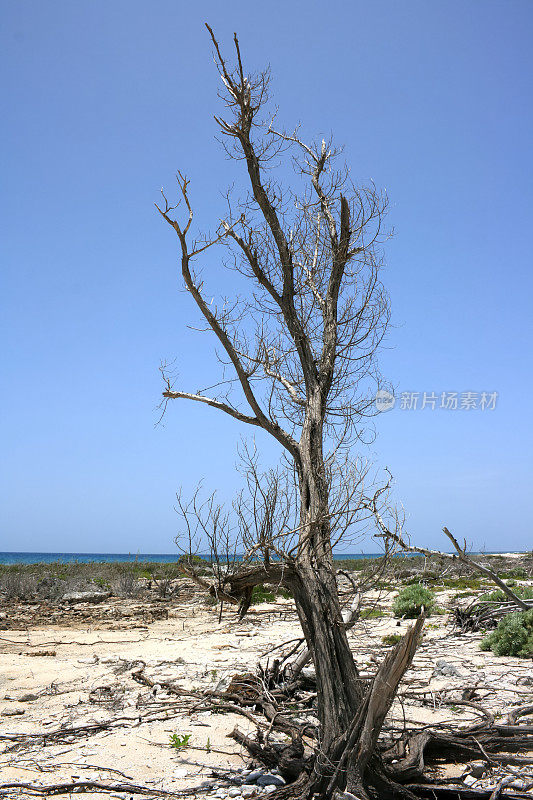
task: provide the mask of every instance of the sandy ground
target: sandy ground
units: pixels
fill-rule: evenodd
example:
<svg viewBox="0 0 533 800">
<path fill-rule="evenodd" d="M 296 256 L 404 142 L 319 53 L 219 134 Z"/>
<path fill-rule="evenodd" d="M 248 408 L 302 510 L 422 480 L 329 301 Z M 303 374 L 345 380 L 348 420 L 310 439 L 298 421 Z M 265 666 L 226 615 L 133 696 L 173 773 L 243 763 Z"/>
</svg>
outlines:
<svg viewBox="0 0 533 800">
<path fill-rule="evenodd" d="M 0 630 L 0 736 L 50 733 L 62 726 L 74 728 L 112 720 L 115 727 L 86 736 L 68 735 L 43 747 L 42 740 L 14 743 L 7 738 L 0 739 L 0 782 L 57 783 L 73 780 L 99 780 L 109 783 L 126 781 L 171 791 L 195 785 L 210 776 L 212 770 L 234 769 L 250 763 L 250 759 L 228 735 L 236 724 L 245 732 L 254 728 L 243 716 L 186 708 L 179 698 L 137 683 L 131 673 L 144 662 L 146 674 L 157 682 L 170 681 L 185 689 L 216 687 L 235 674 L 254 670 L 259 659 L 264 662 L 271 647 L 302 635 L 291 600 L 253 608 L 241 623 L 230 610 L 219 623 L 217 612 L 195 595 L 188 601 L 168 606 L 168 618 L 147 622 L 127 616 L 136 601 L 110 600 L 98 609 L 99 619 L 93 622 L 89 606 L 76 622 Z M 479 650 L 480 634 L 456 636 L 446 617 L 436 616 L 427 621 L 424 638 L 402 687 L 405 697 L 393 707 L 390 718 L 428 723 L 448 720 L 465 725 L 480 717 L 478 711 L 456 704 L 466 687 L 477 687 L 477 697 L 491 712 L 504 717 L 513 706 L 533 702 L 532 661 L 497 657 Z M 383 654 L 382 637 L 388 633 L 403 633 L 410 622 L 396 622 L 388 612 L 385 617 L 358 622 L 349 635 L 361 672 L 371 676 Z M 168 742 L 172 734 L 191 735 L 186 750 L 175 751 Z M 436 661 L 444 659 L 455 674 L 442 675 Z M 379 605 L 387 611 L 394 592 L 380 596 Z M 462 765 L 449 769 L 448 774 L 461 774 Z M 84 797 L 102 798 L 101 794 L 86 793 Z M 450 598 L 440 594 L 441 604 Z"/>
</svg>

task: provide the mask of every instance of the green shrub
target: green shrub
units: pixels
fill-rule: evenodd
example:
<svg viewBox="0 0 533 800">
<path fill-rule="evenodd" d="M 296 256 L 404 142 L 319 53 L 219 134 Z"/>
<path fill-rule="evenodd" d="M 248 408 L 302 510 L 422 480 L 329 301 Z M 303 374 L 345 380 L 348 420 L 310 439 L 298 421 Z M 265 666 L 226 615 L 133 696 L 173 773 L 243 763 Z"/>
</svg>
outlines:
<svg viewBox="0 0 533 800">
<path fill-rule="evenodd" d="M 344 559 L 335 561 L 335 566 L 337 570 L 352 571 L 360 571 L 369 567 L 374 559 Z"/>
<path fill-rule="evenodd" d="M 368 619 L 379 618 L 385 616 L 385 612 L 382 609 L 375 607 L 371 608 L 367 608 L 362 610 L 360 614 L 360 619 Z"/>
<path fill-rule="evenodd" d="M 274 593 L 261 584 L 254 586 L 252 593 L 252 597 L 251 604 L 270 603 L 275 602 L 275 597 Z"/>
<path fill-rule="evenodd" d="M 511 599 L 501 590 L 497 590 L 492 592 L 484 594 L 480 597 L 480 600 L 487 601 L 507 601 Z M 529 586 L 523 586 L 514 590 L 515 595 L 523 600 L 533 599 L 533 587 Z"/>
<path fill-rule="evenodd" d="M 416 618 L 421 613 L 422 605 L 425 609 L 426 615 L 430 616 L 435 607 L 435 597 L 433 592 L 426 587 L 420 584 L 412 584 L 401 590 L 398 596 L 394 601 L 392 607 L 393 612 L 396 617 Z"/>
<path fill-rule="evenodd" d="M 195 554 L 182 554 L 178 559 L 178 564 L 182 564 L 192 566 L 203 566 L 208 565 L 208 561 L 200 556 Z"/>
<path fill-rule="evenodd" d="M 474 590 L 483 588 L 483 582 L 480 578 L 464 577 L 460 577 L 456 578 L 446 578 L 438 582 L 445 588 L 466 589 L 472 589 Z"/>
<path fill-rule="evenodd" d="M 501 578 L 510 578 L 527 579 L 528 575 L 526 570 L 521 567 L 511 569 L 506 572 L 499 573 Z"/>
<path fill-rule="evenodd" d="M 387 646 L 393 646 L 397 644 L 403 638 L 401 634 L 390 633 L 382 637 L 382 642 Z"/>
<path fill-rule="evenodd" d="M 513 656 L 525 658 L 533 657 L 533 609 L 526 612 L 514 612 L 507 615 L 500 621 L 496 629 L 482 640 L 480 645 L 481 649 L 486 651 L 490 650 L 499 656 Z"/>
</svg>

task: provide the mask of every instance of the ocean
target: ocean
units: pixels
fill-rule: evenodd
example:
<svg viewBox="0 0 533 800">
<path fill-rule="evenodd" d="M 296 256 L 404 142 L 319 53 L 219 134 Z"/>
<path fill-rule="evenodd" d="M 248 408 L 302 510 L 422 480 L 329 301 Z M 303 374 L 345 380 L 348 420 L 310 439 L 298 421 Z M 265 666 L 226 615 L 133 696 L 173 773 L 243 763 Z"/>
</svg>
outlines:
<svg viewBox="0 0 533 800">
<path fill-rule="evenodd" d="M 176 563 L 180 557 L 180 553 L 165 554 L 117 553 L 60 553 L 38 552 L 0 552 L 0 564 L 23 564 L 46 563 L 71 563 L 75 562 L 82 563 L 135 562 L 168 563 Z M 379 557 L 383 553 L 338 553 L 334 555 L 335 560 L 354 559 L 370 559 Z M 203 558 L 210 560 L 210 555 L 198 554 Z"/>
</svg>

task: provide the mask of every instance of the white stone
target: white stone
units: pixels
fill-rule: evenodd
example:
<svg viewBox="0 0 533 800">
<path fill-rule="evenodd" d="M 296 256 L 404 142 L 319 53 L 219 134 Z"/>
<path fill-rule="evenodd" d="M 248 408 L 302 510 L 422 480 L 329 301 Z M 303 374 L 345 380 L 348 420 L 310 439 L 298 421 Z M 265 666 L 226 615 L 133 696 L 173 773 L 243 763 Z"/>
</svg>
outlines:
<svg viewBox="0 0 533 800">
<path fill-rule="evenodd" d="M 177 778 L 183 778 L 187 776 L 188 772 L 189 771 L 185 768 L 179 768 L 174 771 L 174 777 Z"/>
</svg>

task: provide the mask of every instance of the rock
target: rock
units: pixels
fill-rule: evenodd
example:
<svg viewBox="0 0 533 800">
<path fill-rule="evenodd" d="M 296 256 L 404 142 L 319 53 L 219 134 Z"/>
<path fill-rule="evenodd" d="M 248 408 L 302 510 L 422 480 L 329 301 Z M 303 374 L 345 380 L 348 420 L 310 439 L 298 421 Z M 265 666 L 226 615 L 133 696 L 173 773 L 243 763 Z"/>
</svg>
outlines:
<svg viewBox="0 0 533 800">
<path fill-rule="evenodd" d="M 468 770 L 470 774 L 477 779 L 481 778 L 486 772 L 486 767 L 485 762 L 481 761 L 474 761 L 469 764 Z"/>
<path fill-rule="evenodd" d="M 85 658 L 78 659 L 78 663 L 83 664 L 85 664 L 94 665 L 98 663 L 99 659 L 96 655 L 93 655 L 93 656 Z"/>
<path fill-rule="evenodd" d="M 185 768 L 178 768 L 173 773 L 174 777 L 180 779 L 186 777 L 188 774 L 188 770 Z"/>
<path fill-rule="evenodd" d="M 257 779 L 263 775 L 263 770 L 254 770 L 247 775 L 245 781 L 246 784 L 252 784 L 257 782 Z"/>
<path fill-rule="evenodd" d="M 477 783 L 477 779 L 472 775 L 471 776 L 470 774 L 463 777 L 463 783 L 470 787 Z"/>
<path fill-rule="evenodd" d="M 437 659 L 434 671 L 434 675 L 437 675 L 449 677 L 461 677 L 460 673 L 454 665 L 448 662 L 443 659 Z"/>
<path fill-rule="evenodd" d="M 5 709 L 1 712 L 1 716 L 11 717 L 12 716 L 19 716 L 24 714 L 25 713 L 25 709 L 18 707 L 14 707 L 16 708 L 9 708 Z"/>
<path fill-rule="evenodd" d="M 266 773 L 257 778 L 256 783 L 259 786 L 265 787 L 266 786 L 280 786 L 285 785 L 285 780 L 281 776 L 270 774 L 272 773 Z"/>
<path fill-rule="evenodd" d="M 241 795 L 241 789 L 236 787 L 232 788 L 228 791 L 228 797 L 233 798 L 242 796 Z"/>
<path fill-rule="evenodd" d="M 241 792 L 241 796 L 245 798 L 248 798 L 256 796 L 257 792 L 257 787 L 253 786 L 248 786 L 246 785 L 242 787 Z"/>
<path fill-rule="evenodd" d="M 85 591 L 83 592 L 73 592 L 64 594 L 62 598 L 62 602 L 73 603 L 80 603 L 84 602 L 91 603 L 98 603 L 110 597 L 111 592 L 92 591 Z"/>
<path fill-rule="evenodd" d="M 32 702 L 39 699 L 40 695 L 32 693 L 29 693 L 22 695 L 18 698 L 19 702 Z"/>
<path fill-rule="evenodd" d="M 533 676 L 527 675 L 518 678 L 516 682 L 518 686 L 519 685 L 532 686 L 533 684 Z"/>
<path fill-rule="evenodd" d="M 526 781 L 522 779 L 514 779 L 509 785 L 508 783 L 509 788 L 520 790 L 524 790 L 528 789 L 529 785 L 530 784 Z"/>
</svg>

